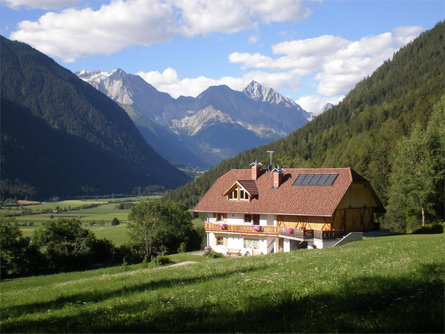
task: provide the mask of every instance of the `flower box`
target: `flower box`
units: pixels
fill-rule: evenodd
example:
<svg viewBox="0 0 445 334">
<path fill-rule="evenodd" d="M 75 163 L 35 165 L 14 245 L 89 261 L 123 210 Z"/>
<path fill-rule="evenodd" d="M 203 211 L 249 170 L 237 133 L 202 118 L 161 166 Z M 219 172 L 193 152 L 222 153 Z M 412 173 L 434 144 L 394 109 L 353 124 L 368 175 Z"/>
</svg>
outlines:
<svg viewBox="0 0 445 334">
<path fill-rule="evenodd" d="M 261 232 L 263 231 L 263 227 L 258 225 L 254 225 L 253 227 L 252 225 L 252 229 L 257 232 Z"/>
<path fill-rule="evenodd" d="M 206 255 L 212 252 L 213 250 L 211 246 L 207 246 L 204 248 L 204 252 Z"/>
<path fill-rule="evenodd" d="M 219 224 L 216 226 L 222 230 L 227 230 L 228 229 L 228 225 L 224 223 L 225 224 Z"/>
<path fill-rule="evenodd" d="M 294 233 L 294 229 L 292 228 L 285 228 L 285 232 L 288 234 L 293 234 Z"/>
</svg>

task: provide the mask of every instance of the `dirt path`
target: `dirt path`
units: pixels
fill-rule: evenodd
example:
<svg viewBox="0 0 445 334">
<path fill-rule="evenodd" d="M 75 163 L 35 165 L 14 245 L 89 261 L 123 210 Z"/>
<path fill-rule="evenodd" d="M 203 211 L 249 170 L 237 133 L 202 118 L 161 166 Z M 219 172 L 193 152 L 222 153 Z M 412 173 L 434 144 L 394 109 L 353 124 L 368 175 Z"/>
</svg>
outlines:
<svg viewBox="0 0 445 334">
<path fill-rule="evenodd" d="M 130 276 L 135 275 L 141 273 L 146 273 L 154 271 L 166 269 L 171 267 L 175 267 L 189 265 L 199 263 L 195 261 L 185 261 L 169 265 L 152 268 L 142 269 L 135 270 L 122 272 L 113 274 L 102 274 L 104 275 L 88 278 L 84 278 L 56 284 L 58 286 L 63 286 L 75 284 L 95 280 L 101 280 L 110 279 L 114 277 Z"/>
</svg>

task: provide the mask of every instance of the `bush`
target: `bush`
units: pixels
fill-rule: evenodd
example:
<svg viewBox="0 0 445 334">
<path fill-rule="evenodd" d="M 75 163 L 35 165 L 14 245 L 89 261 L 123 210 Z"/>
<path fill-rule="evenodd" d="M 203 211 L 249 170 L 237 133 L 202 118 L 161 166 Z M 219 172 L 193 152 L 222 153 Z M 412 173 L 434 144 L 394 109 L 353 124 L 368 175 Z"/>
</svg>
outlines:
<svg viewBox="0 0 445 334">
<path fill-rule="evenodd" d="M 180 253 L 185 253 L 186 251 L 186 244 L 185 242 L 181 242 L 180 246 L 178 248 L 177 252 Z"/>
<path fill-rule="evenodd" d="M 441 224 L 426 224 L 425 227 L 420 228 L 412 232 L 412 234 L 439 234 L 443 233 L 444 230 L 443 223 Z"/>
<path fill-rule="evenodd" d="M 170 264 L 171 262 L 170 258 L 166 256 L 159 256 L 153 259 L 153 263 L 157 266 L 166 265 Z"/>
<path fill-rule="evenodd" d="M 208 256 L 210 258 L 223 258 L 224 256 L 223 254 L 216 252 L 212 251 L 207 254 L 205 255 Z"/>
<path fill-rule="evenodd" d="M 114 217 L 111 223 L 112 226 L 115 226 L 120 225 L 120 221 L 115 217 Z"/>
</svg>

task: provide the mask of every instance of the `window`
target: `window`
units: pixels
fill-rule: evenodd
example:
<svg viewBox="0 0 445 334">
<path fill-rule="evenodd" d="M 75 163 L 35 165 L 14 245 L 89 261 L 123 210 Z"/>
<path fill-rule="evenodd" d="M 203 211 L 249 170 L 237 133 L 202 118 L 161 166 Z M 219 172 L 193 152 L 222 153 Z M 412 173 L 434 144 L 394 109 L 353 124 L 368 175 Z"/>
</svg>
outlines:
<svg viewBox="0 0 445 334">
<path fill-rule="evenodd" d="M 216 245 L 221 246 L 225 245 L 224 244 L 224 239 L 226 238 L 222 237 L 216 237 Z"/>
<path fill-rule="evenodd" d="M 238 197 L 238 188 L 235 188 L 234 191 L 233 190 L 231 194 L 233 195 L 233 199 L 237 199 Z"/>
<path fill-rule="evenodd" d="M 237 186 L 227 195 L 229 200 L 249 200 L 249 193 L 245 190 L 238 186 Z"/>
<path fill-rule="evenodd" d="M 242 191 L 244 195 L 245 196 L 241 196 L 241 199 L 248 200 L 249 200 L 249 193 L 248 195 L 247 191 Z"/>
<path fill-rule="evenodd" d="M 244 248 L 257 249 L 258 251 L 259 247 L 259 240 L 257 239 L 244 239 Z"/>
<path fill-rule="evenodd" d="M 225 217 L 226 219 L 226 214 L 220 213 L 216 213 L 215 215 L 216 221 L 223 221 L 224 219 Z"/>
<path fill-rule="evenodd" d="M 258 215 L 245 214 L 244 217 L 244 222 L 247 223 L 252 223 L 252 221 L 254 225 L 259 225 L 260 216 Z"/>
</svg>

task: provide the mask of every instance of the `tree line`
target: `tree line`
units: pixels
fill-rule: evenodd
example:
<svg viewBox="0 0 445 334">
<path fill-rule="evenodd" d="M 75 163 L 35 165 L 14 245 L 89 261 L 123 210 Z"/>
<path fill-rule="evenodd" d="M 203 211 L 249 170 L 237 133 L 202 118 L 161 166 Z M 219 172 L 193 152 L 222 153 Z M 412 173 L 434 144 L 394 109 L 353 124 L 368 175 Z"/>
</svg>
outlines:
<svg viewBox="0 0 445 334">
<path fill-rule="evenodd" d="M 32 238 L 24 237 L 14 218 L 0 217 L 0 277 L 4 278 L 80 270 L 96 268 L 124 263 L 150 262 L 160 255 L 175 253 L 181 251 L 201 249 L 204 231 L 193 227 L 191 214 L 184 205 L 172 202 L 151 201 L 138 203 L 132 207 L 129 217 L 128 232 L 130 236 L 130 242 L 121 246 L 116 246 L 110 241 L 106 239 L 98 239 L 92 231 L 84 228 L 79 220 L 74 218 L 60 218 L 49 222 L 42 228 L 36 230 Z"/>
</svg>

